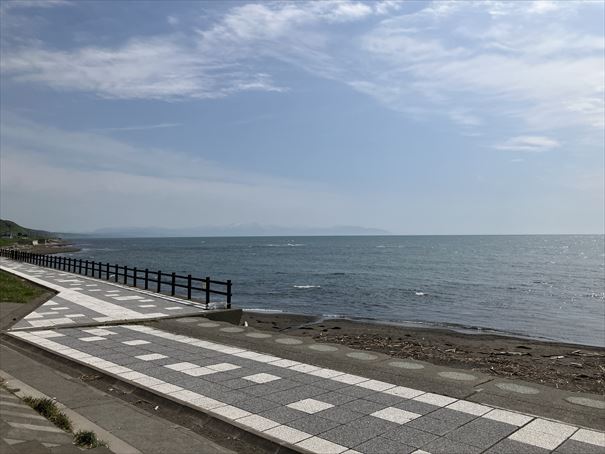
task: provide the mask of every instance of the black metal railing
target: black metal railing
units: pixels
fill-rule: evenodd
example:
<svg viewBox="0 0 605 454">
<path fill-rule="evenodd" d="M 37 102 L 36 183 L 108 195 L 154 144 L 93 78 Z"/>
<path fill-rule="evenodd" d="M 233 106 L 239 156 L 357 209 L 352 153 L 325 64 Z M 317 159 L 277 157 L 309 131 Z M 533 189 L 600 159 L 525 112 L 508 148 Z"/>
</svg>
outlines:
<svg viewBox="0 0 605 454">
<path fill-rule="evenodd" d="M 210 306 L 210 295 L 220 295 L 226 297 L 226 307 L 231 308 L 232 288 L 231 280 L 223 281 L 213 280 L 209 277 L 201 278 L 192 277 L 191 273 L 186 276 L 163 272 L 119 265 L 46 254 L 37 254 L 11 249 L 0 249 L 0 256 L 36 265 L 55 269 L 132 286 L 159 293 L 169 291 L 172 296 L 178 295 L 194 301 L 199 300 L 205 303 L 206 307 Z M 201 294 L 202 299 L 196 298 Z"/>
</svg>

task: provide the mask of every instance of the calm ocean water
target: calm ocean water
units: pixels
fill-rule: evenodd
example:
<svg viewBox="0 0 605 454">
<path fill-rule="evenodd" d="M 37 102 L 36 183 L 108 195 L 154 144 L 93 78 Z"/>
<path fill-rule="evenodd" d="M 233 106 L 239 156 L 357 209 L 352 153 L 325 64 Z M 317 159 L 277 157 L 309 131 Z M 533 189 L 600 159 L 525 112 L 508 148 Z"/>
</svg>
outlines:
<svg viewBox="0 0 605 454">
<path fill-rule="evenodd" d="M 536 236 L 423 236 L 188 238 L 83 239 L 74 241 L 83 250 L 72 255 L 76 257 L 153 269 L 233 280 L 234 305 L 246 309 L 259 309 L 310 314 L 336 315 L 345 317 L 421 324 L 506 333 L 528 337 L 605 346 L 605 247 L 603 235 Z"/>
</svg>

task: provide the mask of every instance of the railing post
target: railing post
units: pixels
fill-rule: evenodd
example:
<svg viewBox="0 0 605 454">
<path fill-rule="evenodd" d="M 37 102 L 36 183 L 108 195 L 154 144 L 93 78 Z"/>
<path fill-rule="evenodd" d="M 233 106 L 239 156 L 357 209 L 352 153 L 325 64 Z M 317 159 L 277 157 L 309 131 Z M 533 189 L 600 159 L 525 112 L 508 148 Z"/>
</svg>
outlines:
<svg viewBox="0 0 605 454">
<path fill-rule="evenodd" d="M 175 272 L 172 272 L 171 281 L 171 295 L 174 296 L 175 294 L 175 285 L 176 281 Z"/>
<path fill-rule="evenodd" d="M 114 266 L 114 282 L 118 283 L 118 266 L 116 263 Z"/>
<path fill-rule="evenodd" d="M 146 267 L 145 272 L 145 285 L 144 287 L 146 291 L 148 288 L 148 279 L 149 271 Z"/>
<path fill-rule="evenodd" d="M 91 264 L 91 277 L 95 278 L 95 261 L 92 261 Z"/>
<path fill-rule="evenodd" d="M 210 277 L 206 277 L 205 280 L 205 296 L 206 310 L 209 306 L 210 302 Z"/>
<path fill-rule="evenodd" d="M 98 262 L 98 278 L 101 279 L 102 279 L 102 262 Z"/>
<path fill-rule="evenodd" d="M 227 308 L 229 309 L 231 308 L 232 284 L 231 280 L 227 280 Z"/>
<path fill-rule="evenodd" d="M 106 262 L 105 267 L 105 271 L 106 277 L 105 275 L 106 280 L 109 280 L 109 268 L 110 266 L 108 262 Z"/>
<path fill-rule="evenodd" d="M 160 293 L 161 289 L 161 279 L 162 273 L 160 269 L 157 273 L 157 293 Z"/>
<path fill-rule="evenodd" d="M 187 296 L 188 300 L 191 300 L 191 296 L 192 288 L 191 290 L 192 284 L 192 278 L 191 274 L 188 274 L 187 281 Z"/>
<path fill-rule="evenodd" d="M 125 264 L 124 269 L 124 279 L 123 284 L 126 285 L 127 285 L 128 272 L 128 268 Z"/>
<path fill-rule="evenodd" d="M 88 271 L 89 265 L 88 260 L 85 260 L 85 276 L 88 276 Z"/>
<path fill-rule="evenodd" d="M 136 287 L 137 287 L 137 267 L 134 267 L 133 270 L 133 286 Z"/>
<path fill-rule="evenodd" d="M 82 259 L 79 259 L 78 272 L 78 274 L 82 275 Z"/>
</svg>

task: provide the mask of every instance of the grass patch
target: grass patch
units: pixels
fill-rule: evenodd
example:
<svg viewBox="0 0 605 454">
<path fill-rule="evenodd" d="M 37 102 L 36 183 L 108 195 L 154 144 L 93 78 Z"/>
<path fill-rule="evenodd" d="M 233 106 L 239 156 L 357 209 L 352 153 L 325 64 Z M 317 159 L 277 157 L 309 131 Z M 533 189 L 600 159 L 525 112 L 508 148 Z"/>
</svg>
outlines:
<svg viewBox="0 0 605 454">
<path fill-rule="evenodd" d="M 102 446 L 107 446 L 104 442 L 98 439 L 95 433 L 91 431 L 79 431 L 74 434 L 74 444 L 80 447 L 90 449 Z"/>
<path fill-rule="evenodd" d="M 62 412 L 61 412 L 56 404 L 52 399 L 46 398 L 35 398 L 27 395 L 23 400 L 35 410 L 58 427 L 68 432 L 72 432 L 73 428 L 71 420 Z"/>
<path fill-rule="evenodd" d="M 34 285 L 23 279 L 0 270 L 0 303 L 4 303 L 8 302 L 15 303 L 27 303 L 41 296 L 47 292 L 39 287 Z"/>
</svg>

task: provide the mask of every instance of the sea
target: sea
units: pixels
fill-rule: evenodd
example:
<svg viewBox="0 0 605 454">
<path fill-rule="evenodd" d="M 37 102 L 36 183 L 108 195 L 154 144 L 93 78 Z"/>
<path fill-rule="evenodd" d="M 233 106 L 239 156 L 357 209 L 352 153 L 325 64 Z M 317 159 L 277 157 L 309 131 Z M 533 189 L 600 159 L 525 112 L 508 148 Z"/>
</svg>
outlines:
<svg viewBox="0 0 605 454">
<path fill-rule="evenodd" d="M 467 332 L 504 334 L 534 339 L 557 341 L 605 347 L 605 244 L 603 235 L 516 235 L 512 236 L 359 236 L 323 237 L 221 237 L 189 238 L 90 238 L 71 240 L 81 251 L 69 255 L 79 258 L 177 273 L 233 281 L 233 306 L 249 310 L 284 312 L 430 327 L 443 327 Z"/>
</svg>

